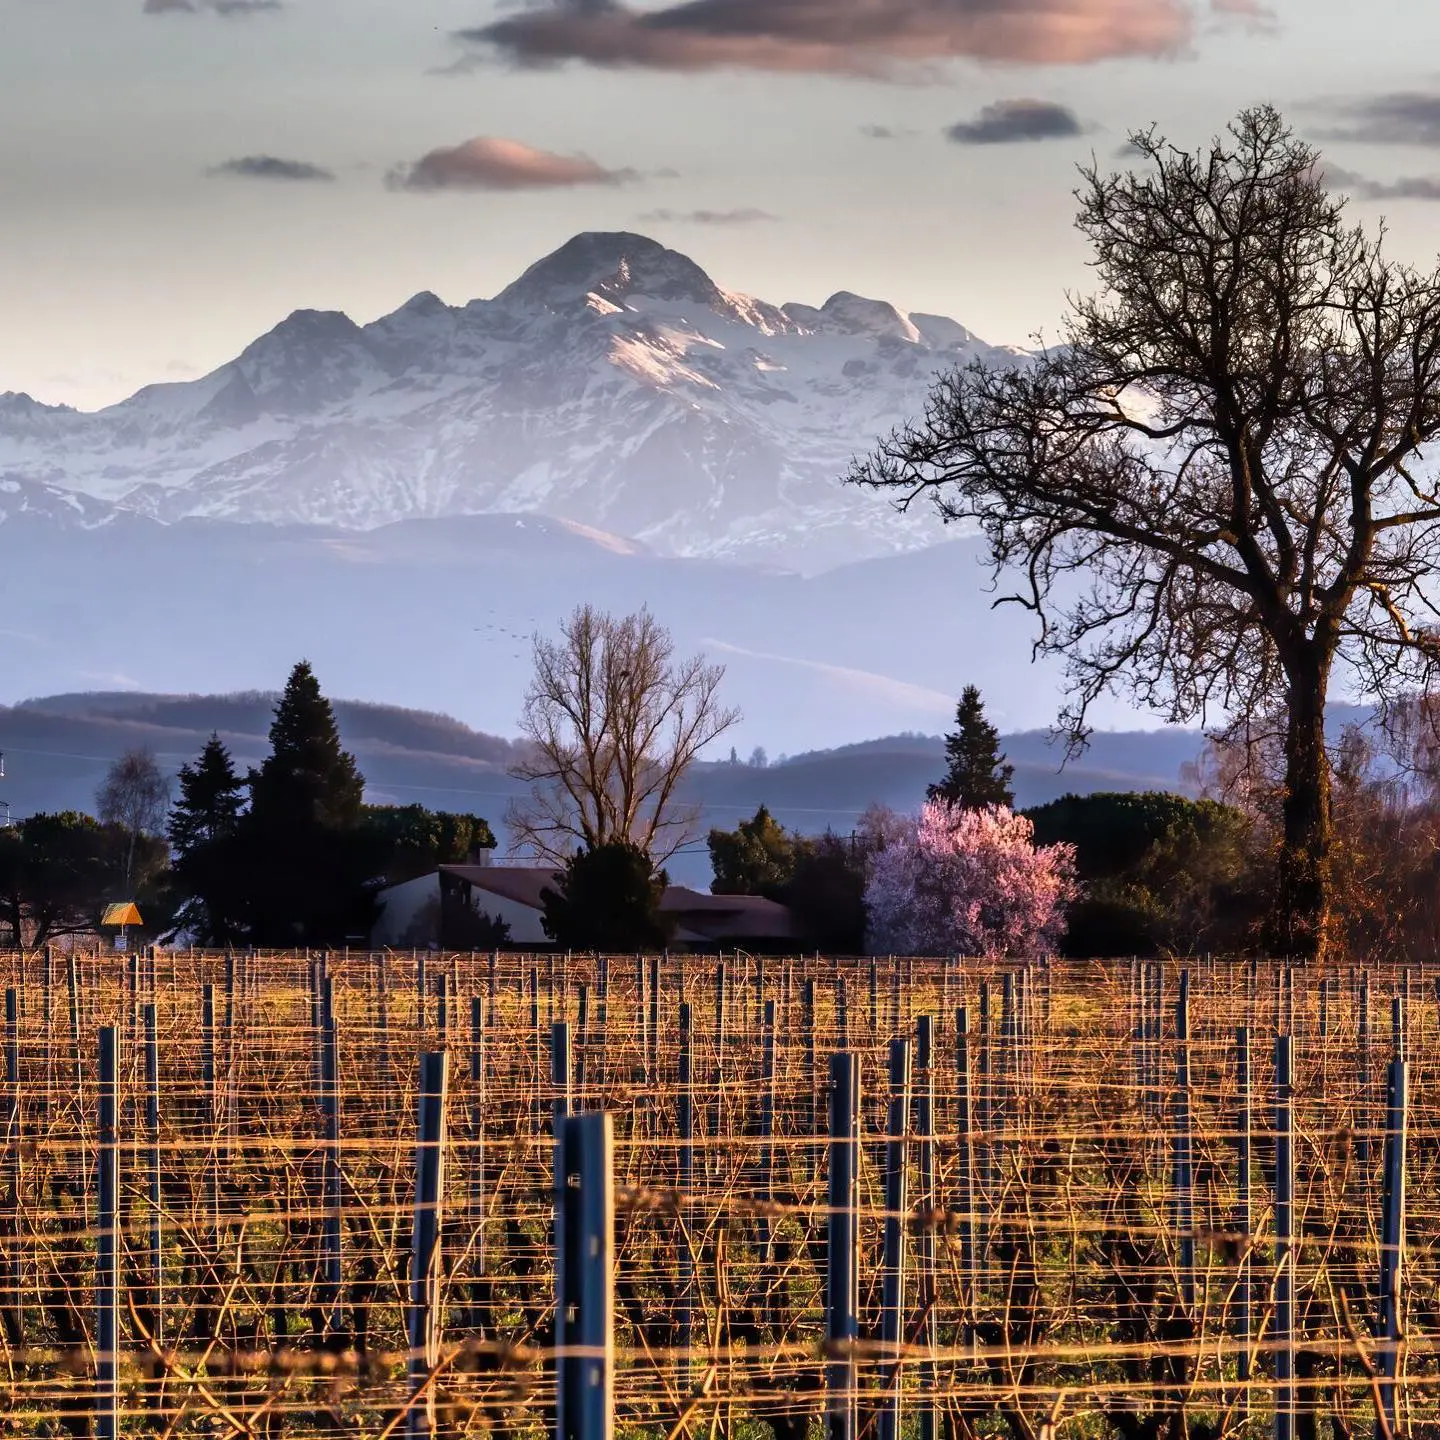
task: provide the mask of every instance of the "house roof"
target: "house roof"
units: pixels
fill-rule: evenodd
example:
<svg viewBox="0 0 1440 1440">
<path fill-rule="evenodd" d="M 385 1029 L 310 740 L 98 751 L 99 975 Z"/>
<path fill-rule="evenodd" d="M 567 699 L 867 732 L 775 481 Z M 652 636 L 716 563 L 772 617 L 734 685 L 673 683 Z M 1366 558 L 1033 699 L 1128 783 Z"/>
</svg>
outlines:
<svg viewBox="0 0 1440 1440">
<path fill-rule="evenodd" d="M 717 895 L 671 884 L 662 897 L 660 911 L 673 917 L 679 927 L 679 938 L 788 938 L 796 933 L 789 908 L 763 897 L 752 895 Z M 558 886 L 558 873 L 553 866 L 473 865 L 454 864 L 439 866 L 441 873 L 469 883 L 478 889 L 536 910 L 544 909 L 540 891 Z"/>
<path fill-rule="evenodd" d="M 558 872 L 551 866 L 495 866 L 455 864 L 439 866 L 441 873 L 467 882 L 476 888 L 537 910 L 543 909 L 541 890 L 548 888 L 556 888 L 558 881 Z"/>
</svg>

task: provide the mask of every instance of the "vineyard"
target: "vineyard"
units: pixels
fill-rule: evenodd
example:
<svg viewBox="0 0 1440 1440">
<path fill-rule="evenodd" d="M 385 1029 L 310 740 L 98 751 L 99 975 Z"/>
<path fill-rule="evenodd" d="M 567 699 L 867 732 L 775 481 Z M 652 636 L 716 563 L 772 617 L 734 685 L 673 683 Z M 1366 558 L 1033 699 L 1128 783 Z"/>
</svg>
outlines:
<svg viewBox="0 0 1440 1440">
<path fill-rule="evenodd" d="M 526 1436 L 819 1439 L 1311 1436 L 1440 1435 L 1436 977 L 1416 968 L 1317 969 L 1241 961 L 1008 964 L 977 960 L 361 954 L 184 954 L 0 956 L 6 1006 L 0 1213 L 0 1336 L 5 1434 L 87 1436 Z"/>
</svg>

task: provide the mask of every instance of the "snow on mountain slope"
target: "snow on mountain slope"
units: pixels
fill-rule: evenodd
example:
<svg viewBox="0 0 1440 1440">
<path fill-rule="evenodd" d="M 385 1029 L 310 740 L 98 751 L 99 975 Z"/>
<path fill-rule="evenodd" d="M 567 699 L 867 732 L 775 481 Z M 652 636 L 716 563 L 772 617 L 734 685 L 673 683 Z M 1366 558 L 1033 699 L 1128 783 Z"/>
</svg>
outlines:
<svg viewBox="0 0 1440 1440">
<path fill-rule="evenodd" d="M 851 457 L 920 408 L 935 370 L 977 357 L 1006 357 L 945 316 L 903 315 L 886 302 L 840 292 L 820 306 L 771 304 L 723 290 L 695 262 L 640 235 L 588 232 L 539 261 L 496 297 L 450 308 L 428 291 L 366 326 L 336 312 L 297 311 L 216 371 L 193 382 L 151 386 L 94 415 L 38 404 L 25 395 L 0 395 L 0 475 L 66 489 L 165 521 L 194 517 L 368 529 L 408 518 L 531 511 L 637 539 L 656 553 L 764 560 L 809 568 L 926 543 L 936 537 L 930 516 L 898 517 L 881 497 L 843 489 L 838 482 Z"/>
</svg>

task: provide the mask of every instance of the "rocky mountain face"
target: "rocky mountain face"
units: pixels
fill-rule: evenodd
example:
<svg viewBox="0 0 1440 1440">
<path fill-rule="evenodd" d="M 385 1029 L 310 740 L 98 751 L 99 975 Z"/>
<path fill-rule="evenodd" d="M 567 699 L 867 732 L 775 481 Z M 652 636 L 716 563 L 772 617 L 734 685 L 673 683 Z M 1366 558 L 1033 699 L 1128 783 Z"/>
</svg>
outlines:
<svg viewBox="0 0 1440 1440">
<path fill-rule="evenodd" d="M 955 321 L 840 292 L 820 306 L 769 303 L 725 291 L 691 260 L 637 234 L 588 232 L 541 260 L 495 297 L 452 308 L 426 292 L 366 326 L 336 312 L 297 311 L 213 373 L 192 382 L 152 385 L 96 414 L 45 406 L 22 394 L 0 394 L 0 516 L 43 509 L 66 524 L 102 525 L 119 510 L 166 522 L 193 519 L 371 529 L 405 520 L 530 512 L 629 538 L 654 554 L 758 561 L 809 570 L 922 545 L 938 538 L 930 515 L 900 518 L 881 497 L 844 489 L 838 482 L 851 458 L 919 409 L 937 369 L 1015 353 L 986 346 Z"/>
</svg>

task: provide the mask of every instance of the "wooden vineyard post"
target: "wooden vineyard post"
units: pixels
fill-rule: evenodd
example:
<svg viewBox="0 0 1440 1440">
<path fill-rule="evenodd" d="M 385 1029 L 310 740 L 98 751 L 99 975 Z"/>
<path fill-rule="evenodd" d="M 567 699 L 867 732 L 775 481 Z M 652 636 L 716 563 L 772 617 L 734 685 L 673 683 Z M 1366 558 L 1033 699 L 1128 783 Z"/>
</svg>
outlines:
<svg viewBox="0 0 1440 1440">
<path fill-rule="evenodd" d="M 1236 1029 L 1237 1115 L 1236 1119 L 1237 1209 L 1236 1222 L 1239 1235 L 1239 1255 L 1237 1283 L 1237 1332 L 1239 1343 L 1236 1362 L 1237 1378 L 1241 1387 L 1241 1410 L 1248 1414 L 1250 1406 L 1253 1274 L 1252 1257 L 1254 1228 L 1251 1197 L 1252 1129 L 1251 1032 L 1246 1024 Z"/>
<path fill-rule="evenodd" d="M 390 1107 L 390 1098 L 395 1088 L 392 1084 L 388 1012 L 389 979 L 388 974 L 388 955 L 382 951 L 379 961 L 378 994 L 378 1020 L 380 1055 L 380 1070 L 382 1081 L 383 1106 L 388 1114 Z"/>
<path fill-rule="evenodd" d="M 714 977 L 714 1063 L 711 1075 L 713 1095 L 713 1106 L 710 1117 L 708 1132 L 713 1141 L 722 1135 L 725 1116 L 724 1100 L 726 1073 L 727 1031 L 726 1023 L 727 967 L 721 959 L 716 965 Z M 704 1168 L 707 1175 L 717 1174 L 722 1163 L 721 1149 L 717 1145 L 707 1149 Z"/>
<path fill-rule="evenodd" d="M 933 1218 L 937 1213 L 933 1059 L 934 1049 L 934 1017 L 924 1013 L 917 1018 L 916 1039 L 915 1127 L 918 1143 L 919 1207 L 924 1220 L 918 1235 L 918 1259 L 922 1326 L 919 1339 L 927 1355 L 921 1366 L 920 1440 L 938 1440 L 938 1419 L 935 1400 L 937 1381 L 936 1349 L 938 1340 L 936 1274 L 936 1235 Z"/>
<path fill-rule="evenodd" d="M 1175 1224 L 1178 1238 L 1181 1297 L 1187 1311 L 1193 1312 L 1196 1296 L 1193 1178 L 1193 1149 L 1189 1033 L 1189 971 L 1181 971 L 1176 1010 L 1176 1080 L 1174 1154 Z"/>
<path fill-rule="evenodd" d="M 635 954 L 634 959 L 635 987 L 636 994 L 634 1023 L 639 1044 L 639 1066 L 635 1073 L 637 1079 L 648 1088 L 653 1082 L 648 1070 L 650 1053 L 649 1030 L 649 1014 L 647 988 L 647 971 L 643 955 Z"/>
<path fill-rule="evenodd" d="M 338 1034 L 334 1006 L 333 978 L 327 975 L 322 979 L 321 1002 L 320 1093 L 324 1130 L 322 1181 L 323 1206 L 321 1311 L 328 1336 L 338 1336 L 342 1327 L 341 1297 L 342 1243 L 342 1178 L 340 1148 L 340 1108 L 338 1064 Z"/>
<path fill-rule="evenodd" d="M 558 1142 L 563 1120 L 572 1112 L 570 1027 L 568 1021 L 558 1020 L 552 1023 L 550 1044 L 552 1100 L 552 1134 Z"/>
<path fill-rule="evenodd" d="M 76 955 L 72 952 L 67 957 L 67 979 L 69 1010 L 69 1019 L 72 1065 L 75 1081 L 74 1098 L 83 1113 L 84 1103 L 84 1088 L 80 1038 L 81 1034 L 80 1005 Z"/>
<path fill-rule="evenodd" d="M 878 1440 L 901 1440 L 903 1367 L 901 1346 L 904 1339 L 906 1244 L 909 1216 L 908 1185 L 908 1155 L 912 1070 L 912 1047 L 909 1039 L 898 1038 L 891 1041 L 889 1060 L 890 1099 L 885 1174 L 885 1214 L 883 1238 L 881 1343 L 886 1362 L 884 1373 L 885 1399 L 879 1415 Z"/>
<path fill-rule="evenodd" d="M 120 1281 L 119 1256 L 119 1150 L 117 1136 L 117 1033 L 115 1027 L 102 1027 L 99 1032 L 99 1066 L 97 1180 L 98 1213 L 97 1218 L 95 1290 L 96 1306 L 96 1366 L 95 1433 L 98 1440 L 119 1440 L 119 1389 L 118 1385 Z"/>
<path fill-rule="evenodd" d="M 20 1098 L 18 1033 L 18 997 L 16 989 L 12 987 L 5 990 L 5 1068 L 6 1102 L 5 1184 L 9 1194 L 10 1210 L 5 1223 L 4 1290 L 3 1303 L 7 1338 L 12 1347 L 24 1347 L 23 1256 L 21 1232 L 21 1176 L 22 1110 Z"/>
<path fill-rule="evenodd" d="M 416 951 L 416 1034 L 422 1044 L 427 1030 L 427 957 L 425 951 Z"/>
<path fill-rule="evenodd" d="M 1367 1172 L 1370 1161 L 1370 1117 L 1367 1096 L 1370 1083 L 1370 992 L 1368 972 L 1362 972 L 1359 985 L 1357 1023 L 1357 1104 L 1360 1110 L 1355 1127 L 1355 1153 L 1363 1188 L 1368 1180 Z"/>
<path fill-rule="evenodd" d="M 205 1170 L 208 1195 L 209 1219 L 212 1230 L 218 1234 L 220 1226 L 220 1187 L 218 1141 L 218 1103 L 215 1055 L 215 996 L 213 984 L 207 983 L 202 986 L 201 1047 L 202 1081 L 205 1109 L 206 1135 L 208 1146 Z"/>
<path fill-rule="evenodd" d="M 597 1025 L 600 1046 L 603 1050 L 607 1040 L 610 981 L 609 980 L 610 970 L 609 955 L 601 954 L 598 960 L 598 992 Z"/>
<path fill-rule="evenodd" d="M 878 961 L 873 955 L 869 960 L 869 1025 L 872 1036 L 878 1034 L 880 1027 Z"/>
<path fill-rule="evenodd" d="M 481 996 L 474 995 L 471 1002 L 471 1037 L 470 1058 L 471 1098 L 469 1184 L 470 1226 L 474 1239 L 474 1269 L 476 1277 L 483 1277 L 486 1269 L 485 1227 L 486 1223 L 486 1167 L 485 1105 L 487 1089 L 485 1031 Z M 472 1325 L 481 1325 L 478 1293 L 472 1293 Z"/>
<path fill-rule="evenodd" d="M 439 1309 L 440 1243 L 444 1181 L 444 1162 L 448 1059 L 446 1052 L 423 1052 L 420 1059 L 414 1216 L 412 1239 L 408 1317 L 409 1360 L 408 1365 L 409 1405 L 406 1416 L 408 1438 L 429 1437 L 434 1433 L 434 1394 L 428 1383 L 439 1358 L 440 1340 Z"/>
<path fill-rule="evenodd" d="M 767 1204 L 773 1203 L 775 1191 L 775 1150 L 774 1146 L 776 1107 L 776 1003 L 773 999 L 766 999 L 763 1013 L 761 1095 L 761 1180 L 763 1197 Z M 773 1217 L 767 1214 L 761 1217 L 758 1230 L 762 1260 L 767 1267 L 773 1260 Z M 767 1272 L 766 1289 L 770 1289 L 770 1278 Z"/>
<path fill-rule="evenodd" d="M 978 1136 L 972 1131 L 971 1142 L 979 1148 L 976 1202 L 988 1218 L 997 1158 L 993 1135 L 994 1107 L 990 1034 L 991 993 L 988 979 L 981 982 L 979 988 L 979 1024 L 977 1068 L 977 1112 L 975 1117 Z M 987 1219 L 981 1246 L 987 1265 L 989 1224 Z"/>
<path fill-rule="evenodd" d="M 1294 1292 L 1293 1203 L 1294 1172 L 1292 1099 L 1293 1091 L 1293 1050 L 1291 1034 L 1283 1033 L 1275 1037 L 1275 1150 L 1274 1199 L 1275 1257 L 1274 1336 L 1275 1369 L 1274 1440 L 1295 1440 L 1296 1400 L 1294 1380 Z"/>
<path fill-rule="evenodd" d="M 859 1285 L 858 1198 L 859 1121 L 861 1092 L 858 1057 L 849 1051 L 830 1056 L 829 1215 L 827 1229 L 826 1334 L 829 1363 L 827 1367 L 827 1440 L 857 1440 L 857 1382 L 855 1347 L 858 1336 L 857 1298 Z"/>
<path fill-rule="evenodd" d="M 614 1244 L 613 1127 L 609 1113 L 593 1112 L 565 1119 L 556 1151 L 556 1350 L 556 1440 L 613 1440 L 614 1319 L 613 1264 Z"/>
<path fill-rule="evenodd" d="M 649 1010 L 647 1030 L 648 1050 L 646 1061 L 647 1083 L 653 1087 L 657 1082 L 659 1069 L 661 972 L 659 956 L 654 956 L 649 961 Z"/>
<path fill-rule="evenodd" d="M 1380 1409 L 1376 1427 L 1376 1440 L 1389 1440 L 1398 1434 L 1397 1384 L 1401 1333 L 1402 1274 L 1405 1240 L 1405 1203 L 1408 1078 L 1406 1060 L 1398 1053 L 1389 1064 L 1385 1141 L 1379 1291 Z"/>
<path fill-rule="evenodd" d="M 149 1209 L 149 1223 L 147 1237 L 147 1262 L 148 1312 L 146 1323 L 153 1341 L 160 1346 L 164 1340 L 163 1303 L 163 1175 L 160 1139 L 158 1038 L 156 1005 L 153 999 L 143 1005 L 143 1018 L 145 1055 L 147 1204 Z"/>
<path fill-rule="evenodd" d="M 677 1199 L 679 1274 L 679 1310 L 677 1330 L 677 1348 L 681 1353 L 681 1363 L 684 1381 L 688 1384 L 693 1333 L 695 1300 L 695 1266 L 693 1249 L 685 1214 L 694 1190 L 694 1120 L 692 1007 L 683 1001 L 679 1008 L 679 1034 L 677 1110 L 679 1141 L 676 1183 Z"/>
<path fill-rule="evenodd" d="M 963 1288 L 962 1306 L 966 1316 L 966 1345 L 973 1341 L 976 1315 L 979 1303 L 976 1234 L 976 1184 L 969 1054 L 969 1009 L 963 1005 L 955 1011 L 957 1100 L 955 1117 L 957 1140 L 957 1202 L 961 1280 Z"/>
<path fill-rule="evenodd" d="M 817 1128 L 817 1061 L 815 1028 L 817 1019 L 815 982 L 813 978 L 803 980 L 801 1031 L 804 1042 L 804 1059 L 805 1071 L 809 1085 L 809 1097 L 807 1117 L 807 1130 L 813 1135 Z"/>
</svg>

